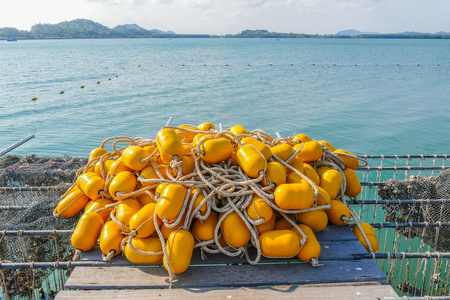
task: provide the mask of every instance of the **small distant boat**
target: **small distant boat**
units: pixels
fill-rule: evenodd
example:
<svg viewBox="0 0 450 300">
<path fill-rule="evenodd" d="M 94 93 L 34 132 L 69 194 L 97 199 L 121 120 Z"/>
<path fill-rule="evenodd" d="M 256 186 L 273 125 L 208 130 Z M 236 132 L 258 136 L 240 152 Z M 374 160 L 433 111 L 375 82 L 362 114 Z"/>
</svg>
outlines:
<svg viewBox="0 0 450 300">
<path fill-rule="evenodd" d="M 7 41 L 12 42 L 13 41 L 17 41 L 17 38 L 10 38 L 8 39 L 7 40 Z"/>
</svg>

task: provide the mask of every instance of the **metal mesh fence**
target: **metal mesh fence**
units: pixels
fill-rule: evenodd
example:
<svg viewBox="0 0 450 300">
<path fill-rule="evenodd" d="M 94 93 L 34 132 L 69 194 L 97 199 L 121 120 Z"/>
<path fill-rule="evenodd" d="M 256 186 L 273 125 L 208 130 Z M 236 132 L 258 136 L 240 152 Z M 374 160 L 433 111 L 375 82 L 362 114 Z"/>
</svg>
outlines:
<svg viewBox="0 0 450 300">
<path fill-rule="evenodd" d="M 63 157 L 52 158 L 33 155 L 24 157 L 9 155 L 0 158 L 0 222 L 1 226 L 0 239 L 0 260 L 6 262 L 48 262 L 69 260 L 74 253 L 70 243 L 70 236 L 25 236 L 21 235 L 21 230 L 48 230 L 73 229 L 79 216 L 70 219 L 54 218 L 52 212 L 60 200 L 60 196 L 64 193 L 75 179 L 77 170 L 86 164 L 86 159 Z M 53 294 L 49 291 L 61 285 L 60 281 L 68 274 L 50 269 L 2 269 L 0 278 L 4 294 L 7 298 L 22 297 L 32 297 L 36 289 L 45 289 L 45 294 Z M 5 235 L 6 231 L 17 231 L 17 236 Z"/>
</svg>

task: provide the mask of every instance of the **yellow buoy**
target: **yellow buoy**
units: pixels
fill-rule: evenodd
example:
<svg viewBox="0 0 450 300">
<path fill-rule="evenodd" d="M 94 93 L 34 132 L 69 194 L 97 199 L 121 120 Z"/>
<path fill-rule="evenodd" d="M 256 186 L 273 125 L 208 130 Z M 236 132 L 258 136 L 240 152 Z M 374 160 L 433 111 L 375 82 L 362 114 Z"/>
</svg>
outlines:
<svg viewBox="0 0 450 300">
<path fill-rule="evenodd" d="M 322 145 L 315 141 L 310 140 L 312 141 L 307 141 L 296 145 L 295 144 L 293 148 L 298 151 L 300 148 L 300 152 L 297 155 L 297 157 L 301 158 L 303 162 L 310 162 L 318 160 L 322 157 L 323 153 Z"/>
<path fill-rule="evenodd" d="M 186 215 L 183 215 L 179 223 L 174 227 L 167 227 L 163 222 L 161 225 L 160 229 L 164 239 L 168 239 L 170 235 L 173 231 L 175 231 L 184 226 Z M 155 232 L 154 234 L 156 234 Z"/>
<path fill-rule="evenodd" d="M 281 163 L 277 162 L 269 162 L 267 165 L 267 169 L 264 177 L 262 181 L 263 186 L 268 186 L 273 183 L 275 189 L 279 185 L 287 183 L 286 182 L 286 169 Z"/>
<path fill-rule="evenodd" d="M 184 229 L 180 229 L 171 233 L 167 241 L 166 248 L 168 255 L 168 259 L 173 273 L 178 274 L 182 273 L 187 270 L 191 261 L 193 251 L 194 247 L 194 239 L 192 235 L 188 230 Z M 166 259 L 163 259 L 164 266 L 168 271 L 168 265 Z"/>
<path fill-rule="evenodd" d="M 328 223 L 328 217 L 326 213 L 321 209 L 317 209 L 319 210 L 315 210 L 306 212 L 298 213 L 297 216 L 297 221 L 302 224 L 308 225 L 314 232 L 318 232 L 324 230 L 326 227 Z"/>
<path fill-rule="evenodd" d="M 136 232 L 136 237 L 142 238 L 149 237 L 156 229 L 154 224 L 154 220 L 153 218 L 156 207 L 156 203 L 149 203 L 143 207 L 135 214 L 131 218 L 129 223 L 130 231 L 135 230 Z M 157 223 L 159 227 L 163 221 L 157 217 Z"/>
<path fill-rule="evenodd" d="M 251 235 L 250 231 L 247 226 L 245 222 L 244 222 L 236 211 L 234 211 L 226 217 L 221 224 L 222 232 L 227 243 L 234 248 L 238 248 L 245 245 L 249 242 Z"/>
<path fill-rule="evenodd" d="M 272 153 L 269 146 L 268 146 L 263 142 L 257 140 L 251 137 L 246 137 L 242 139 L 241 142 L 245 144 L 251 144 L 255 146 L 264 156 L 267 161 L 272 155 Z"/>
<path fill-rule="evenodd" d="M 330 202 L 331 208 L 326 210 L 325 211 L 331 223 L 341 226 L 345 224 L 345 222 L 342 217 L 350 218 L 351 214 L 350 211 L 346 205 L 345 205 L 341 202 L 337 200 L 331 200 Z"/>
<path fill-rule="evenodd" d="M 166 170 L 166 165 L 162 164 L 158 165 L 157 164 L 157 169 L 161 175 L 163 177 L 161 178 L 160 178 L 158 174 L 154 168 L 151 165 L 143 169 L 140 173 L 140 177 L 144 178 L 143 179 L 168 179 L 167 173 Z M 143 186 L 149 186 L 155 184 L 155 183 L 150 182 L 140 181 Z"/>
<path fill-rule="evenodd" d="M 105 206 L 113 203 L 114 202 L 110 199 L 104 198 L 98 198 L 98 199 L 90 201 L 86 204 L 84 212 L 85 214 L 89 212 L 94 212 L 101 209 L 105 208 Z M 107 209 L 99 212 L 98 213 L 102 218 L 105 221 L 109 218 L 111 209 Z"/>
<path fill-rule="evenodd" d="M 314 200 L 314 191 L 312 187 L 307 183 L 289 183 L 278 186 L 274 193 L 274 201 L 280 208 L 285 209 L 295 209 L 293 210 L 301 209 L 305 209 L 309 207 L 313 204 Z"/>
<path fill-rule="evenodd" d="M 72 246 L 76 249 L 84 251 L 88 251 L 92 249 L 96 244 L 102 227 L 104 223 L 102 217 L 98 214 L 94 212 L 90 212 L 82 215 L 79 220 L 73 232 L 71 239 Z"/>
<path fill-rule="evenodd" d="M 168 184 L 164 189 L 161 194 L 159 198 L 156 210 L 157 215 L 161 220 L 166 219 L 170 221 L 176 220 L 181 211 L 187 192 L 186 188 L 182 185 L 176 184 Z"/>
<path fill-rule="evenodd" d="M 354 154 L 347 151 L 343 149 L 336 149 L 333 153 L 343 160 L 345 167 L 346 168 L 350 168 L 354 170 L 356 170 L 357 169 L 359 165 L 359 161 Z"/>
<path fill-rule="evenodd" d="M 286 218 L 283 217 L 279 219 L 275 222 L 274 230 L 282 230 L 289 229 L 293 226 L 292 225 Z"/>
<path fill-rule="evenodd" d="M 194 196 L 197 191 L 197 189 L 195 188 L 193 189 L 192 190 L 190 196 L 189 201 L 191 201 L 194 199 L 194 205 L 193 203 L 192 209 L 193 211 L 202 203 L 205 198 L 205 197 L 201 191 L 198 193 L 195 199 L 194 198 Z M 207 204 L 205 203 L 200 207 L 198 212 L 200 212 L 202 216 L 203 215 L 206 213 L 207 209 Z"/>
<path fill-rule="evenodd" d="M 102 148 L 97 148 L 93 149 L 90 153 L 89 158 L 88 160 L 90 161 L 94 159 L 95 158 L 102 156 L 104 154 L 108 153 L 108 151 L 106 149 Z"/>
<path fill-rule="evenodd" d="M 236 155 L 237 161 L 239 165 L 242 169 L 248 176 L 253 178 L 257 178 L 265 173 L 268 165 L 266 160 L 262 153 L 252 144 L 246 144 L 239 148 Z"/>
<path fill-rule="evenodd" d="M 208 163 L 216 163 L 227 160 L 229 158 L 230 158 L 233 150 L 233 146 L 229 139 L 223 138 L 213 138 L 215 139 L 206 140 L 205 142 L 201 143 L 200 148 L 203 152 L 201 156 L 204 161 Z"/>
<path fill-rule="evenodd" d="M 331 198 L 328 193 L 324 189 L 319 186 L 315 186 L 318 188 L 319 193 L 317 199 L 317 201 L 316 205 L 318 206 L 322 206 L 330 204 Z"/>
<path fill-rule="evenodd" d="M 250 218 L 255 221 L 262 219 L 264 220 L 260 223 L 260 225 L 269 222 L 272 217 L 273 213 L 273 209 L 267 204 L 265 200 L 255 194 L 254 193 L 252 201 L 247 208 L 247 213 Z"/>
<path fill-rule="evenodd" d="M 308 164 L 309 163 L 304 163 L 303 166 L 304 171 L 304 175 L 307 177 L 317 186 L 320 184 L 320 178 L 312 165 Z"/>
<path fill-rule="evenodd" d="M 297 142 L 303 143 L 305 142 L 312 141 L 312 140 L 308 135 L 304 134 L 299 134 L 295 135 L 292 139 L 292 141 Z"/>
<path fill-rule="evenodd" d="M 58 93 L 63 94 L 64 94 L 64 91 L 61 91 Z"/>
<path fill-rule="evenodd" d="M 235 134 L 236 135 L 243 134 L 247 133 L 247 131 L 244 126 L 240 125 L 236 125 L 232 127 L 228 130 L 231 132 Z"/>
<path fill-rule="evenodd" d="M 330 169 L 323 172 L 323 173 L 320 180 L 320 187 L 324 189 L 329 194 L 332 199 L 335 199 L 339 192 L 341 187 L 342 182 L 343 184 L 343 179 L 342 174 L 338 171 L 334 169 Z"/>
<path fill-rule="evenodd" d="M 290 166 L 301 173 L 305 173 L 304 172 L 303 162 L 301 158 L 297 157 L 296 157 L 289 162 Z M 295 172 L 290 168 L 286 168 L 286 173 L 289 174 L 293 172 Z"/>
<path fill-rule="evenodd" d="M 109 169 L 110 176 L 111 175 L 116 175 L 123 171 L 128 171 L 132 172 L 133 170 L 124 164 L 121 157 L 120 157 L 112 163 Z"/>
<path fill-rule="evenodd" d="M 298 258 L 302 261 L 307 262 L 311 262 L 312 259 L 318 259 L 319 256 L 321 252 L 321 247 L 314 234 L 310 227 L 304 224 L 298 224 L 298 225 L 303 232 L 307 235 L 306 241 L 297 255 Z M 303 238 L 302 237 L 296 228 L 291 229 L 297 234 L 299 238 Z"/>
<path fill-rule="evenodd" d="M 98 84 L 100 84 L 100 81 L 95 82 Z"/>
<path fill-rule="evenodd" d="M 375 231 L 372 226 L 366 223 L 360 223 L 360 225 L 364 232 L 369 242 L 372 249 L 375 254 L 379 249 L 379 245 L 377 239 L 377 237 Z M 370 249 L 364 237 L 361 232 L 360 228 L 356 225 L 353 228 L 353 232 L 366 250 L 370 253 Z"/>
<path fill-rule="evenodd" d="M 287 161 L 295 152 L 296 151 L 291 145 L 287 144 L 281 144 L 270 148 L 271 151 L 273 155 L 277 156 L 279 158 L 284 161 Z"/>
<path fill-rule="evenodd" d="M 74 216 L 84 208 L 87 203 L 88 203 L 89 199 L 82 191 L 76 188 L 74 190 L 61 200 L 58 204 L 56 208 L 56 213 L 60 216 L 64 218 L 70 218 Z"/>
<path fill-rule="evenodd" d="M 124 252 L 127 259 L 131 262 L 135 264 L 155 264 L 159 263 L 163 260 L 164 254 L 152 255 L 141 254 L 136 252 L 132 249 L 131 250 L 131 245 L 127 244 Z M 137 250 L 150 253 L 162 252 L 162 245 L 160 239 L 155 237 L 141 238 L 133 237 L 131 241 L 133 247 Z"/>
<path fill-rule="evenodd" d="M 199 130 L 204 131 L 206 131 L 215 130 L 215 126 L 211 123 L 210 122 L 207 122 L 200 124 L 197 126 Z"/>
<path fill-rule="evenodd" d="M 94 172 L 87 172 L 78 177 L 77 182 L 78 186 L 83 193 L 91 199 L 94 200 L 100 198 L 103 191 L 103 189 L 105 182 L 101 177 Z"/>
<path fill-rule="evenodd" d="M 353 169 L 348 168 L 343 171 L 346 179 L 345 195 L 349 197 L 354 197 L 358 196 L 361 192 L 362 188 L 358 177 L 356 173 Z"/>
<path fill-rule="evenodd" d="M 84 88 L 86 86 L 82 85 L 81 84 L 80 88 Z"/>
<path fill-rule="evenodd" d="M 208 241 L 214 239 L 214 234 L 218 219 L 218 217 L 216 213 L 212 211 L 209 216 L 205 220 L 201 220 L 197 219 L 194 224 L 193 227 L 192 232 L 195 238 L 200 241 Z"/>
<path fill-rule="evenodd" d="M 183 155 L 184 151 L 183 145 L 181 140 L 177 133 L 173 130 L 168 128 L 164 128 L 157 133 L 156 142 L 159 153 L 160 153 L 162 162 L 167 165 L 174 159 L 181 159 L 182 155 Z"/>
<path fill-rule="evenodd" d="M 123 193 L 124 194 L 126 194 L 134 191 L 138 183 L 135 175 L 132 173 L 128 171 L 123 171 L 116 175 L 111 182 L 108 190 L 111 197 L 115 200 L 120 200 L 124 199 Z"/>
<path fill-rule="evenodd" d="M 294 231 L 290 230 L 276 230 L 272 231 L 266 231 L 259 237 L 259 241 L 261 246 L 261 251 L 264 256 L 269 257 L 286 258 L 295 256 L 298 252 L 300 248 L 300 241 L 297 235 Z"/>
<path fill-rule="evenodd" d="M 100 234 L 99 241 L 99 245 L 101 250 L 104 255 L 108 255 L 111 252 L 113 252 L 113 257 L 121 253 L 121 243 L 125 236 L 122 232 L 122 229 L 112 220 L 105 223 L 102 228 Z"/>
<path fill-rule="evenodd" d="M 150 203 L 156 203 L 155 196 L 155 190 L 153 189 L 149 190 L 147 190 L 137 197 L 138 201 L 140 202 L 141 206 L 144 206 Z M 142 187 L 138 189 L 141 189 L 145 188 L 143 185 Z"/>
<path fill-rule="evenodd" d="M 105 173 L 105 176 L 102 175 L 101 170 L 101 165 L 100 160 L 95 164 L 94 168 L 94 172 L 98 175 L 105 179 L 108 172 L 112 165 L 115 161 L 110 159 L 104 159 L 106 160 L 102 160 L 103 169 Z"/>
<path fill-rule="evenodd" d="M 122 153 L 122 160 L 125 165 L 134 170 L 139 171 L 143 170 L 149 163 L 149 161 L 144 161 L 144 159 L 150 155 L 146 150 L 140 147 L 136 146 L 128 146 Z"/>
<path fill-rule="evenodd" d="M 272 216 L 268 222 L 261 224 L 256 226 L 259 234 L 260 235 L 265 232 L 268 231 L 274 230 L 276 222 L 276 214 L 274 213 L 273 212 Z"/>
<path fill-rule="evenodd" d="M 118 204 L 116 211 L 116 216 L 117 220 L 125 226 L 125 228 L 128 228 L 131 217 L 141 209 L 141 205 L 139 201 L 135 199 L 131 198 L 123 200 Z"/>
<path fill-rule="evenodd" d="M 30 100 L 34 100 L 33 101 L 38 99 L 35 97 L 34 97 Z"/>
<path fill-rule="evenodd" d="M 328 142 L 324 140 L 321 140 L 317 142 L 323 146 L 325 146 L 328 150 L 332 152 L 336 150 L 336 148 Z"/>
</svg>

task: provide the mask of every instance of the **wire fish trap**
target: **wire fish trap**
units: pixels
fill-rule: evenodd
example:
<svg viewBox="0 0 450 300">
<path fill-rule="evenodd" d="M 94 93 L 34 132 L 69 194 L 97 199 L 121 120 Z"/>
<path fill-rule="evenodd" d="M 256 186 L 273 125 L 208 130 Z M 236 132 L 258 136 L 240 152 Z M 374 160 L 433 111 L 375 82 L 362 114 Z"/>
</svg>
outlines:
<svg viewBox="0 0 450 300">
<path fill-rule="evenodd" d="M 389 282 L 399 295 L 418 297 L 447 297 L 450 293 L 449 279 L 450 275 L 449 242 L 449 196 L 448 189 L 450 185 L 449 176 L 448 155 L 365 155 L 369 165 L 359 169 L 359 174 L 363 179 L 364 189 L 359 198 L 351 204 L 357 209 L 359 216 L 363 222 L 372 223 L 377 230 L 377 235 L 380 242 L 380 252 L 373 257 L 386 275 Z"/>
<path fill-rule="evenodd" d="M 430 177 L 420 176 L 413 176 L 404 180 L 390 180 L 386 181 L 384 186 L 379 187 L 379 195 L 383 200 L 414 199 L 424 199 L 426 200 L 414 202 L 411 204 L 404 204 L 386 205 L 382 207 L 385 209 L 385 221 L 392 222 L 422 222 L 426 223 L 439 222 L 450 222 L 450 169 L 442 171 L 439 175 Z M 450 247 L 450 227 L 445 227 L 434 229 L 428 229 L 423 235 L 423 229 L 415 227 L 407 229 L 397 229 L 402 235 L 407 236 L 411 233 L 412 237 L 422 237 L 427 244 L 433 246 L 436 251 L 449 251 Z M 440 199 L 442 203 L 429 203 L 428 199 Z"/>
<path fill-rule="evenodd" d="M 8 155 L 0 157 L 0 224 L 2 224 L 0 234 L 0 259 L 3 263 L 14 262 L 47 262 L 68 260 L 73 254 L 73 250 L 70 246 L 70 236 L 63 236 L 55 234 L 41 235 L 25 235 L 23 231 L 55 230 L 72 229 L 76 223 L 73 219 L 55 219 L 52 215 L 53 208 L 57 205 L 61 195 L 70 185 L 76 175 L 76 170 L 87 160 L 78 158 L 62 157 L 53 158 L 47 157 L 39 157 L 35 155 L 25 156 Z M 66 276 L 65 271 L 48 268 L 12 268 L 10 269 L 1 269 L 0 279 L 4 295 L 6 299 L 21 297 L 39 297 L 43 295 L 52 296 L 51 291 L 63 286 L 63 281 Z M 38 288 L 42 286 L 46 287 L 45 291 Z"/>
</svg>

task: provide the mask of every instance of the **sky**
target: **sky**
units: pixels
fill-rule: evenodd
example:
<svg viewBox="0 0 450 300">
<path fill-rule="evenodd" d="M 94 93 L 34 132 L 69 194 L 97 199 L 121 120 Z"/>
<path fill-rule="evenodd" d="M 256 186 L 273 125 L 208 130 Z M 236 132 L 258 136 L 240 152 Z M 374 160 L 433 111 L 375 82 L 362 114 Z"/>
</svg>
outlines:
<svg viewBox="0 0 450 300">
<path fill-rule="evenodd" d="M 450 32 L 450 0 L 1 0 L 0 19 L 0 27 L 13 27 L 23 30 L 30 30 L 33 25 L 40 23 L 54 24 L 81 18 L 89 19 L 109 27 L 126 24 L 136 24 L 147 29 L 156 29 L 184 34 L 235 34 L 247 29 L 265 29 L 270 31 L 315 34 L 333 34 L 345 29 L 354 29 L 364 32 L 392 33 L 410 31 L 434 33 L 440 31 Z"/>
</svg>

